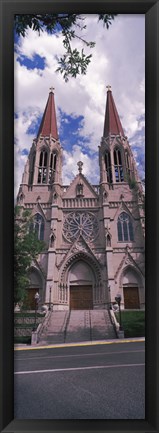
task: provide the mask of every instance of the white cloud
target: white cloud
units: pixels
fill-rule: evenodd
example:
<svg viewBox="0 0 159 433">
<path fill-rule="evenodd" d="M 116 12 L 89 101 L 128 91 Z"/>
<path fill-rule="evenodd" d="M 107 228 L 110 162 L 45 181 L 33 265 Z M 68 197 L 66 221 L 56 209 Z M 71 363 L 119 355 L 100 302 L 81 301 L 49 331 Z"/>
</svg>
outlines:
<svg viewBox="0 0 159 433">
<path fill-rule="evenodd" d="M 106 85 L 111 83 L 114 99 L 126 134 L 130 139 L 143 127 L 144 117 L 140 123 L 138 119 L 144 114 L 145 107 L 144 92 L 145 64 L 144 15 L 119 15 L 107 31 L 94 15 L 88 15 L 86 19 L 87 29 L 84 33 L 88 40 L 96 40 L 96 47 L 91 51 L 93 56 L 86 75 L 71 79 L 66 84 L 61 75 L 56 73 L 57 64 L 56 55 L 61 55 L 63 51 L 62 38 L 49 35 L 44 31 L 40 37 L 34 32 L 30 30 L 25 38 L 21 38 L 18 47 L 18 51 L 15 55 L 15 110 L 20 116 L 15 122 L 15 135 L 18 142 L 17 148 L 19 153 L 24 147 L 28 150 L 32 143 L 32 136 L 27 134 L 29 123 L 37 118 L 39 113 L 43 114 L 47 99 L 50 86 L 55 86 L 55 105 L 68 115 L 72 115 L 76 117 L 80 115 L 84 116 L 79 133 L 82 141 L 82 136 L 89 136 L 89 141 L 86 146 L 93 152 L 97 152 L 103 132 L 106 97 Z M 67 156 L 63 167 L 64 179 L 69 178 L 69 170 L 73 170 L 72 160 L 78 156 L 78 160 L 83 158 L 86 174 L 90 180 L 91 164 L 90 156 L 86 154 L 81 156 L 79 147 L 73 149 Z M 18 62 L 18 56 L 26 56 L 33 60 L 35 53 L 45 58 L 45 66 L 44 70 L 35 69 L 31 70 Z M 23 171 L 24 157 L 17 163 L 15 159 L 17 177 L 16 188 Z M 57 108 L 58 125 L 60 128 L 61 116 Z M 95 166 L 99 173 L 99 166 L 96 158 Z M 73 43 L 80 47 L 80 40 Z"/>
<path fill-rule="evenodd" d="M 68 185 L 73 178 L 73 177 L 77 175 L 78 173 L 78 169 L 77 165 L 78 161 L 82 161 L 83 163 L 83 169 L 82 171 L 85 176 L 94 184 L 98 183 L 99 182 L 98 175 L 98 165 L 97 158 L 94 159 L 93 170 L 92 169 L 92 161 L 88 155 L 86 153 L 82 152 L 81 147 L 78 145 L 74 145 L 72 149 L 72 152 L 68 152 L 64 151 L 64 155 L 63 174 L 63 182 Z"/>
</svg>

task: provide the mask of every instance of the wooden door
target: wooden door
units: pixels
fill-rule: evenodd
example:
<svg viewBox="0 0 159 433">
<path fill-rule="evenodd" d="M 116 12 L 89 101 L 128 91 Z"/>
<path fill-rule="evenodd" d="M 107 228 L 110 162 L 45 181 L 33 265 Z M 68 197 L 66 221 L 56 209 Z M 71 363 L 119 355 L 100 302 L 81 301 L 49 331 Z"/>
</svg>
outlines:
<svg viewBox="0 0 159 433">
<path fill-rule="evenodd" d="M 70 289 L 70 309 L 75 310 L 93 309 L 93 297 L 92 286 L 71 286 Z"/>
<path fill-rule="evenodd" d="M 40 291 L 36 288 L 29 288 L 27 291 L 27 296 L 25 302 L 25 307 L 29 310 L 35 310 L 35 294 Z"/>
<path fill-rule="evenodd" d="M 124 303 L 125 309 L 139 309 L 140 307 L 139 298 L 139 294 L 138 287 L 124 287 Z"/>
</svg>

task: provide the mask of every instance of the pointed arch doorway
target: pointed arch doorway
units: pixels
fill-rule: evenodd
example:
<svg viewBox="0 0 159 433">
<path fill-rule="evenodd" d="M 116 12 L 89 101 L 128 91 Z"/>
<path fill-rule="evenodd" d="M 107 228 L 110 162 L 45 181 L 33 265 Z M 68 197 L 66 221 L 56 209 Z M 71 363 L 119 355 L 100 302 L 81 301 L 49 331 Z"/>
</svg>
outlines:
<svg viewBox="0 0 159 433">
<path fill-rule="evenodd" d="M 124 308 L 127 309 L 141 309 L 140 305 L 142 301 L 143 295 L 143 288 L 141 279 L 141 275 L 137 272 L 138 271 L 130 266 L 129 266 L 123 271 L 122 278 L 123 297 L 124 303 Z"/>
<path fill-rule="evenodd" d="M 81 260 L 79 260 L 71 266 L 68 276 L 70 291 L 70 309 L 73 310 L 78 310 L 93 309 L 93 294 L 94 276 L 93 272 L 90 266 L 85 261 Z"/>
</svg>

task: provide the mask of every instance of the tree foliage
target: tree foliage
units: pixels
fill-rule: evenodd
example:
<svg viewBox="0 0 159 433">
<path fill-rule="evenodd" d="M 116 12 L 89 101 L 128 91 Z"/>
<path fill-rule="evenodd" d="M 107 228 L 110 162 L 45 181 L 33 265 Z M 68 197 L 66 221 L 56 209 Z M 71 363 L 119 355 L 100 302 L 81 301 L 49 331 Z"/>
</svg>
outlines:
<svg viewBox="0 0 159 433">
<path fill-rule="evenodd" d="M 44 249 L 45 245 L 43 241 L 38 240 L 37 236 L 35 232 L 29 230 L 32 219 L 30 211 L 26 210 L 22 211 L 20 207 L 16 205 L 15 210 L 14 235 L 14 303 L 16 304 L 25 300 L 26 294 L 26 289 L 29 284 L 28 271 L 32 263 Z"/>
<path fill-rule="evenodd" d="M 63 45 L 65 49 L 64 55 L 60 57 L 57 56 L 57 60 L 59 65 L 56 71 L 61 73 L 65 81 L 68 81 L 69 77 L 74 77 L 75 79 L 77 75 L 82 74 L 86 74 L 88 66 L 92 58 L 92 54 L 86 54 L 83 47 L 80 52 L 77 48 L 72 48 L 72 42 L 76 39 L 80 40 L 85 46 L 91 49 L 95 46 L 95 41 L 87 41 L 86 38 L 81 36 L 87 27 L 85 23 L 85 16 L 78 14 L 45 14 L 41 15 L 25 14 L 15 16 L 15 30 L 18 35 L 25 37 L 27 32 L 27 29 L 30 28 L 40 33 L 45 30 L 49 33 L 57 36 L 62 33 L 63 41 Z M 108 29 L 117 14 L 98 14 L 98 21 L 102 21 L 104 26 Z"/>
</svg>

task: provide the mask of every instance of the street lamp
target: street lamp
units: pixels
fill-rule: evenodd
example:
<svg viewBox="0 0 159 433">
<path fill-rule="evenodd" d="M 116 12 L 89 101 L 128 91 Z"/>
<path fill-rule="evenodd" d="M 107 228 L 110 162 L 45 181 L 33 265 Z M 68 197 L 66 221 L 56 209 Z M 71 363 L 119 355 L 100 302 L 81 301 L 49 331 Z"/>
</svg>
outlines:
<svg viewBox="0 0 159 433">
<path fill-rule="evenodd" d="M 38 292 L 36 292 L 34 299 L 35 297 L 35 319 L 33 329 L 34 332 L 36 329 L 36 325 L 37 311 L 38 304 L 40 296 Z"/>
<path fill-rule="evenodd" d="M 49 312 L 51 309 L 51 291 L 52 287 L 50 286 L 49 299 Z"/>
<path fill-rule="evenodd" d="M 116 301 L 119 307 L 119 316 L 120 328 L 119 329 L 120 331 L 124 329 L 122 327 L 121 316 L 121 310 L 120 306 L 121 302 L 121 295 L 119 294 L 117 294 L 115 298 Z"/>
</svg>

